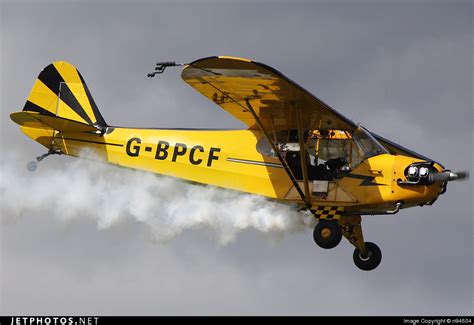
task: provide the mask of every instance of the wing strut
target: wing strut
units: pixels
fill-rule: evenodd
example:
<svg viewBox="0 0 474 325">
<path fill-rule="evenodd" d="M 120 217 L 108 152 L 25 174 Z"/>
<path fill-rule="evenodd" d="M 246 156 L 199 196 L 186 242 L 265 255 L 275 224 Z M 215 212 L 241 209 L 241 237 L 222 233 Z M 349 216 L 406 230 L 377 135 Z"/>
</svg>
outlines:
<svg viewBox="0 0 474 325">
<path fill-rule="evenodd" d="M 278 158 L 289 176 L 292 182 L 299 194 L 301 198 L 305 203 L 308 209 L 311 205 L 311 204 L 301 189 L 294 175 L 288 165 L 286 161 L 281 154 L 280 151 L 272 140 L 267 132 L 264 128 L 259 118 L 255 112 L 248 99 L 245 99 L 246 105 L 248 109 L 251 113 L 263 134 L 275 153 L 276 153 Z"/>
<path fill-rule="evenodd" d="M 310 196 L 309 191 L 307 163 L 306 160 L 306 152 L 303 131 L 303 124 L 301 111 L 301 107 L 295 103 L 292 104 L 296 107 L 296 117 L 297 121 L 298 137 L 300 149 L 300 159 L 303 177 L 304 185 L 304 189 L 305 197 L 309 198 Z"/>
</svg>

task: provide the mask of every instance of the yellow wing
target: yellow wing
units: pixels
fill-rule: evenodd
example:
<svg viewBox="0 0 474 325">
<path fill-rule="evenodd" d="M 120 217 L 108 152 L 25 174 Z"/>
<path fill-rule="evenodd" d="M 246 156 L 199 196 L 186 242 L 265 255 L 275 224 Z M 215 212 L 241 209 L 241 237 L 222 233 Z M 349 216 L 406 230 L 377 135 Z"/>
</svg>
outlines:
<svg viewBox="0 0 474 325">
<path fill-rule="evenodd" d="M 246 102 L 248 100 L 265 129 L 269 132 L 273 131 L 277 132 L 297 128 L 294 110 L 297 104 L 302 110 L 303 129 L 337 130 L 352 130 L 356 128 L 355 124 L 301 87 L 278 71 L 264 64 L 245 59 L 219 56 L 200 59 L 189 64 L 182 70 L 182 77 L 184 81 L 238 119 L 247 125 L 251 129 L 259 129 L 256 120 L 248 109 Z"/>
</svg>

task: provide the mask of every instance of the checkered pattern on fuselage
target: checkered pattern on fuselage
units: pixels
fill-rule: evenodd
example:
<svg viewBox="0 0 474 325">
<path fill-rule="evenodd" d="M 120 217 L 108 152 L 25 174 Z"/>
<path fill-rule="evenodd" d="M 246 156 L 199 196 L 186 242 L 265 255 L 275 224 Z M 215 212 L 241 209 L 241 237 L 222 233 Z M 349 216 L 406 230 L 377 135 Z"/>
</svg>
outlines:
<svg viewBox="0 0 474 325">
<path fill-rule="evenodd" d="M 314 212 L 314 214 L 317 219 L 336 220 L 340 218 L 344 210 L 344 207 L 330 206 L 319 206 Z"/>
</svg>

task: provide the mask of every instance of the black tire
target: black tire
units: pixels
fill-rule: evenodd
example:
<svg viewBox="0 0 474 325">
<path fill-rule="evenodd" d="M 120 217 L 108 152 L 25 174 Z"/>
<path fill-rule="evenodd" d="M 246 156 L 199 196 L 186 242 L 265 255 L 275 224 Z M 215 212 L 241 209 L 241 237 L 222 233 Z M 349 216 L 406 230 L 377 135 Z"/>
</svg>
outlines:
<svg viewBox="0 0 474 325">
<path fill-rule="evenodd" d="M 356 248 L 353 254 L 353 258 L 354 262 L 358 268 L 365 271 L 369 271 L 375 269 L 380 263 L 382 258 L 382 254 L 380 248 L 375 244 L 371 242 L 365 242 L 367 253 L 367 257 L 362 256 L 360 250 Z"/>
<path fill-rule="evenodd" d="M 337 221 L 331 220 L 320 220 L 314 229 L 313 233 L 313 237 L 316 244 L 322 248 L 326 249 L 330 249 L 336 247 L 340 242 L 342 238 L 342 230 L 340 226 Z"/>
</svg>

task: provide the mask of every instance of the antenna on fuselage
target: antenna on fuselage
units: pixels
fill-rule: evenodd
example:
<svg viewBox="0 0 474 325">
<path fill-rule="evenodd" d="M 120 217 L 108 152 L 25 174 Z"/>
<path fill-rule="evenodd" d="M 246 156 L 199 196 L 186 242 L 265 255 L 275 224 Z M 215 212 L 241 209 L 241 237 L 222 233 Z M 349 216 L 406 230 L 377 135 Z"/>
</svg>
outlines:
<svg viewBox="0 0 474 325">
<path fill-rule="evenodd" d="M 157 62 L 155 67 L 155 71 L 151 73 L 147 74 L 147 77 L 151 78 L 159 74 L 163 73 L 166 68 L 167 67 L 178 66 L 182 66 L 186 64 L 178 63 L 177 63 L 173 61 L 168 61 L 166 62 Z"/>
</svg>

